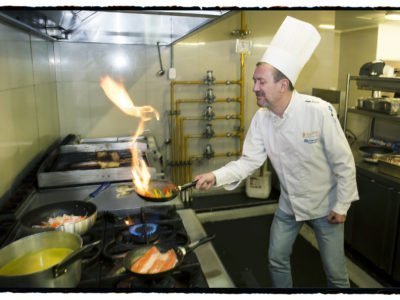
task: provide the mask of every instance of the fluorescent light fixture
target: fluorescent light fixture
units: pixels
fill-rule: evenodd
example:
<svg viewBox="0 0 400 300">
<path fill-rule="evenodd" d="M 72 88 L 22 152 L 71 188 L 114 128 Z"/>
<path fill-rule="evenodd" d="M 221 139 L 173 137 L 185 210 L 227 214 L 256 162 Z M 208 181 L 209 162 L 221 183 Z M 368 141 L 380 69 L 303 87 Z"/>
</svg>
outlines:
<svg viewBox="0 0 400 300">
<path fill-rule="evenodd" d="M 400 21 L 400 12 L 387 12 L 385 15 L 385 19 L 387 20 L 396 21 Z"/>
<path fill-rule="evenodd" d="M 117 69 L 121 69 L 125 68 L 128 64 L 128 60 L 127 56 L 121 53 L 117 53 L 113 58 L 113 66 L 117 68 Z"/>
<path fill-rule="evenodd" d="M 318 27 L 321 29 L 333 30 L 335 29 L 335 25 L 331 24 L 320 24 Z"/>
<path fill-rule="evenodd" d="M 253 45 L 254 48 L 265 48 L 269 47 L 269 44 L 265 44 L 255 43 Z"/>
<path fill-rule="evenodd" d="M 189 46 L 201 46 L 207 44 L 204 42 L 180 42 L 176 45 Z"/>
</svg>

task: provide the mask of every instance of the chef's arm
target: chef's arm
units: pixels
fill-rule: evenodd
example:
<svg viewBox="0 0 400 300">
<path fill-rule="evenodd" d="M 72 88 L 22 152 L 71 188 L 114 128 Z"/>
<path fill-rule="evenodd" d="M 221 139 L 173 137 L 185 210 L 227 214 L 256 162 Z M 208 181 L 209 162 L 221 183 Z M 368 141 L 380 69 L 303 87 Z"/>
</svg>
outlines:
<svg viewBox="0 0 400 300">
<path fill-rule="evenodd" d="M 263 132 L 257 128 L 262 125 L 260 121 L 261 119 L 258 111 L 252 120 L 244 142 L 242 155 L 238 160 L 230 162 L 222 167 L 209 173 L 199 175 L 194 178 L 198 180 L 195 188 L 208 189 L 214 185 L 219 186 L 224 186 L 225 189 L 232 190 L 236 188 L 240 183 L 244 179 L 250 175 L 265 162 L 267 156 L 264 145 L 263 138 L 260 133 Z"/>
<path fill-rule="evenodd" d="M 323 134 L 326 154 L 332 169 L 337 179 L 337 199 L 336 203 L 332 209 L 334 213 L 341 215 L 346 215 L 352 201 L 359 200 L 356 182 L 356 171 L 354 159 L 351 149 L 337 118 L 336 112 L 332 106 L 328 103 L 328 108 L 324 112 L 325 114 L 323 120 Z"/>
<path fill-rule="evenodd" d="M 207 190 L 209 189 L 216 184 L 216 180 L 215 175 L 211 172 L 203 174 L 202 174 L 195 177 L 194 180 L 197 181 L 196 186 L 197 189 L 203 189 Z"/>
</svg>

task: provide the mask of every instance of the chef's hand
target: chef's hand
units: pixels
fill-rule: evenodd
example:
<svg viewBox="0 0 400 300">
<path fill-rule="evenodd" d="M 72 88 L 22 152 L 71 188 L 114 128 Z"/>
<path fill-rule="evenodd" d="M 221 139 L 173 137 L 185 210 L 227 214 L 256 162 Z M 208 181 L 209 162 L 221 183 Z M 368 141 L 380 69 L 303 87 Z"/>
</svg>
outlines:
<svg viewBox="0 0 400 300">
<path fill-rule="evenodd" d="M 329 223 L 334 224 L 339 224 L 344 223 L 346 219 L 346 215 L 342 215 L 337 213 L 333 211 L 331 211 L 328 216 L 327 218 Z"/>
<path fill-rule="evenodd" d="M 195 180 L 197 180 L 196 187 L 196 189 L 200 189 L 207 190 L 209 189 L 216 184 L 216 180 L 215 175 L 211 172 L 203 174 L 202 174 L 195 177 Z"/>
</svg>

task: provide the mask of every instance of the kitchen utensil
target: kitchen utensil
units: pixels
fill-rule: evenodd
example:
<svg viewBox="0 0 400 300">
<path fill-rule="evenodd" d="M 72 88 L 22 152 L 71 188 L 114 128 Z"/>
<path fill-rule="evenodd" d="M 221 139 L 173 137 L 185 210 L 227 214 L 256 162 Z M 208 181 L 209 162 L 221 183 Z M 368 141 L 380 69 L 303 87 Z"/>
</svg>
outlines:
<svg viewBox="0 0 400 300">
<path fill-rule="evenodd" d="M 27 236 L 16 241 L 8 245 L 0 250 L 0 269 L 9 263 L 15 260 L 31 253 L 35 253 L 43 250 L 55 248 L 64 248 L 71 249 L 73 252 L 66 257 L 60 262 L 54 265 L 32 273 L 26 274 L 25 270 L 20 271 L 26 275 L 0 275 L 0 287 L 13 288 L 65 288 L 76 287 L 80 280 L 81 276 L 81 270 L 82 256 L 89 250 L 101 242 L 97 241 L 82 247 L 83 242 L 81 237 L 74 233 L 55 231 L 50 232 L 44 232 Z"/>
<path fill-rule="evenodd" d="M 383 157 L 383 156 L 392 154 L 394 152 L 390 149 L 385 147 L 368 145 L 367 146 L 363 146 L 359 147 L 359 151 L 362 155 L 364 157 L 364 161 L 373 163 L 377 163 L 378 162 L 378 158 Z"/>
<path fill-rule="evenodd" d="M 378 160 L 378 171 L 382 173 L 393 177 L 400 178 L 400 155 L 386 155 L 388 156 L 380 157 Z"/>
<path fill-rule="evenodd" d="M 20 223 L 24 231 L 31 234 L 46 231 L 65 231 L 82 235 L 88 231 L 92 227 L 96 220 L 97 216 L 97 206 L 88 200 L 93 199 L 110 186 L 108 182 L 100 185 L 95 191 L 90 194 L 82 201 L 70 201 L 58 202 L 36 208 L 30 211 L 21 217 Z M 39 227 L 37 226 L 47 222 L 51 218 L 65 215 L 85 216 L 86 218 L 80 221 L 72 223 L 66 223 L 55 228 L 47 227 Z"/>
<path fill-rule="evenodd" d="M 202 238 L 186 246 L 172 247 L 166 244 L 159 244 L 142 246 L 128 252 L 124 259 L 123 263 L 126 270 L 138 276 L 146 278 L 155 278 L 164 276 L 174 271 L 179 268 L 183 261 L 185 256 L 201 245 L 202 245 L 214 239 L 216 235 L 211 235 Z M 139 273 L 135 272 L 131 269 L 132 265 L 148 251 L 151 247 L 156 247 L 162 254 L 172 249 L 176 255 L 177 261 L 174 267 L 164 271 L 156 273 Z"/>
<path fill-rule="evenodd" d="M 190 182 L 185 184 L 181 186 L 177 186 L 170 182 L 166 180 L 151 180 L 148 189 L 149 193 L 138 191 L 140 190 L 135 190 L 136 194 L 143 199 L 147 201 L 158 202 L 163 202 L 171 200 L 175 198 L 180 192 L 185 190 L 196 185 L 197 181 Z M 162 195 L 157 193 L 153 196 L 155 190 L 158 191 L 162 191 Z M 170 193 L 164 193 L 167 189 Z M 167 196 L 164 194 L 170 194 Z"/>
<path fill-rule="evenodd" d="M 157 74 L 159 76 L 163 76 L 165 73 L 165 71 L 163 67 L 161 55 L 160 46 L 160 42 L 157 42 L 158 58 L 159 56 L 160 69 Z"/>
</svg>

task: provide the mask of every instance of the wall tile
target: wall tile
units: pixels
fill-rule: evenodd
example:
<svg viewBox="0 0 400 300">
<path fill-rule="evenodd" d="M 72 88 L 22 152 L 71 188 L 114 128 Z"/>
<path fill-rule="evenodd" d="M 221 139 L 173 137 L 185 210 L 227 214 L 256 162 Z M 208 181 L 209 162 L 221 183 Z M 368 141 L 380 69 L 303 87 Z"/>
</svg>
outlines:
<svg viewBox="0 0 400 300">
<path fill-rule="evenodd" d="M 37 113 L 33 87 L 24 87 L 26 88 L 15 89 L 10 92 L 12 111 L 12 119 L 15 125 L 15 139 L 18 149 L 18 159 L 15 163 L 17 172 L 22 170 L 39 152 L 38 125 Z"/>
</svg>

